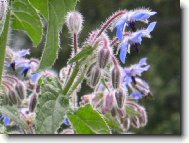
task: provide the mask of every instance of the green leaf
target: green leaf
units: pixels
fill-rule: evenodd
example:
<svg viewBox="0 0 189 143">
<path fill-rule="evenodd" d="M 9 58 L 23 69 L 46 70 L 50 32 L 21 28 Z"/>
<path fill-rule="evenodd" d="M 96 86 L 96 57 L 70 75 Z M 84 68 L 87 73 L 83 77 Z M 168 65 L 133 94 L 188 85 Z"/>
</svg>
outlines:
<svg viewBox="0 0 189 143">
<path fill-rule="evenodd" d="M 122 126 L 121 128 L 120 124 L 117 119 L 111 116 L 111 114 L 108 114 L 104 115 L 104 117 L 107 123 L 111 129 L 119 133 L 122 133 L 123 131 Z"/>
<path fill-rule="evenodd" d="M 130 116 L 140 116 L 140 113 L 137 111 L 136 111 L 132 108 L 128 106 L 126 106 L 126 113 Z"/>
<path fill-rule="evenodd" d="M 39 10 L 39 11 L 44 17 L 44 18 L 48 19 L 48 0 L 29 0 L 30 3 L 38 10 Z"/>
<path fill-rule="evenodd" d="M 66 113 L 68 108 L 69 102 L 67 98 L 61 94 L 62 92 L 62 87 L 58 79 L 54 78 L 52 79 L 44 79 L 44 83 L 41 87 L 41 95 L 39 95 L 37 107 L 36 120 L 36 133 L 41 134 L 54 134 L 61 125 L 63 123 L 64 117 Z"/>
<path fill-rule="evenodd" d="M 20 119 L 20 115 L 18 111 L 17 107 L 13 106 L 0 106 L 0 112 L 5 114 L 6 115 L 11 118 L 11 120 L 15 121 L 17 124 L 23 128 L 28 128 L 28 127 L 27 123 Z"/>
<path fill-rule="evenodd" d="M 38 0 L 34 1 L 35 0 L 30 0 L 30 1 L 33 5 L 37 9 L 41 12 L 46 19 L 47 23 L 47 31 L 46 42 L 44 50 L 42 56 L 39 68 L 40 71 L 48 68 L 52 66 L 57 58 L 58 54 L 59 46 L 59 32 L 60 32 L 65 21 L 65 16 L 67 13 L 67 12 L 72 10 L 75 8 L 77 1 L 78 0 L 45 0 L 43 3 Z M 39 3 L 39 4 L 37 3 L 38 1 Z"/>
<path fill-rule="evenodd" d="M 81 134 L 109 134 L 111 133 L 109 128 L 107 124 L 101 115 L 95 110 L 93 108 L 90 104 L 88 104 L 84 107 L 80 107 L 79 110 L 73 113 L 68 113 L 68 115 L 67 115 L 72 124 L 73 128 L 75 129 L 76 133 Z"/>
<path fill-rule="evenodd" d="M 90 54 L 91 56 L 91 54 L 94 50 L 95 48 L 91 46 L 88 46 L 85 48 L 80 52 L 68 61 L 68 64 L 71 64 L 80 60 L 80 59 L 87 58 Z"/>
<path fill-rule="evenodd" d="M 1 35 L 0 36 L 0 66 L 1 64 L 0 69 L 0 85 L 1 83 L 3 71 L 4 63 L 6 52 L 7 39 L 9 30 L 9 25 L 10 15 L 10 11 L 8 11 L 7 14 L 5 22 L 3 31 Z"/>
<path fill-rule="evenodd" d="M 11 15 L 12 24 L 12 28 L 18 30 L 22 30 L 26 32 L 33 42 L 35 47 L 36 46 L 39 44 L 40 40 L 41 42 L 43 32 L 42 31 L 42 24 L 39 16 L 35 9 L 35 8 L 32 7 L 28 0 L 14 0 L 11 5 L 12 7 L 11 11 L 12 17 Z"/>
</svg>

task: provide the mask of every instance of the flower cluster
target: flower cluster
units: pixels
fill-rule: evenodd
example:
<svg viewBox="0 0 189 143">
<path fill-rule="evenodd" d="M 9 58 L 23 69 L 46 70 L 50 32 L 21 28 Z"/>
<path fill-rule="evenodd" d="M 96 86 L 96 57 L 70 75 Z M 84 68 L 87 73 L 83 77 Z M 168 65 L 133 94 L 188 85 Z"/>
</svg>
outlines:
<svg viewBox="0 0 189 143">
<path fill-rule="evenodd" d="M 104 116 L 110 115 L 121 127 L 123 131 L 120 133 L 127 133 L 127 132 L 131 126 L 137 128 L 144 127 L 147 123 L 147 113 L 144 107 L 139 104 L 139 100 L 152 94 L 151 93 L 148 83 L 141 78 L 142 73 L 149 70 L 150 66 L 147 63 L 147 58 L 145 57 L 140 59 L 138 63 L 130 66 L 122 67 L 120 63 L 125 64 L 127 55 L 130 52 L 131 48 L 138 50 L 138 45 L 142 44 L 142 38 L 150 38 L 150 35 L 156 25 L 156 22 L 152 22 L 145 28 L 137 28 L 136 23 L 138 22 L 142 22 L 147 24 L 150 17 L 157 13 L 145 8 L 141 9 L 131 10 L 130 11 L 126 10 L 119 11 L 114 14 L 103 23 L 100 28 L 91 32 L 82 46 L 78 41 L 83 25 L 83 17 L 78 11 L 69 12 L 66 17 L 66 24 L 72 39 L 73 44 L 71 59 L 77 57 L 78 61 L 73 62 L 62 68 L 58 74 L 51 70 L 46 70 L 38 72 L 39 62 L 40 60 L 26 57 L 31 54 L 29 49 L 15 51 L 11 48 L 7 47 L 5 65 L 2 83 L 4 94 L 5 103 L 9 105 L 15 105 L 19 108 L 20 114 L 20 118 L 28 123 L 30 130 L 23 132 L 28 133 L 34 133 L 35 125 L 36 107 L 41 88 L 39 82 L 42 77 L 45 78 L 54 77 L 59 78 L 59 80 L 63 89 L 63 94 L 69 98 L 70 109 L 75 110 L 86 104 L 90 104 Z M 93 92 L 83 96 L 79 100 L 77 93 L 81 88 L 82 81 L 85 79 L 88 85 L 93 89 Z M 64 130 L 59 132 L 65 134 L 73 134 L 74 130 L 66 115 L 65 116 L 63 121 Z M 1 123 L 3 121 L 5 126 L 9 125 L 12 120 L 3 113 L 0 118 Z M 109 36 L 107 30 L 112 27 L 116 30 L 116 37 Z M 72 73 L 77 74 L 73 79 L 71 75 Z"/>
</svg>

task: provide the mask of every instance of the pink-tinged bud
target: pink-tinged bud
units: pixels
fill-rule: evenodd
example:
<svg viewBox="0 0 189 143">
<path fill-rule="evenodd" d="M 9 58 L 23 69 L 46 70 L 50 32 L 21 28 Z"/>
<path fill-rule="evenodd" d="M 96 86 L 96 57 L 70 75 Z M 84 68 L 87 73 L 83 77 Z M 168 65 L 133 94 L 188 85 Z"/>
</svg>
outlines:
<svg viewBox="0 0 189 143">
<path fill-rule="evenodd" d="M 105 48 L 101 48 L 98 53 L 98 63 L 99 67 L 103 69 L 104 67 L 105 69 L 105 67 L 108 63 L 110 59 L 111 52 L 110 52 L 109 48 L 103 47 Z"/>
<path fill-rule="evenodd" d="M 61 134 L 74 134 L 74 130 L 70 128 L 67 128 L 66 130 L 65 128 Z"/>
<path fill-rule="evenodd" d="M 71 12 L 69 12 L 66 17 L 66 24 L 68 28 L 70 33 L 79 34 L 81 32 L 83 24 L 83 17 L 79 12 L 75 11 Z"/>
<path fill-rule="evenodd" d="M 139 111 L 141 115 L 139 117 L 139 122 L 141 127 L 147 126 L 146 125 L 148 121 L 147 114 L 145 108 L 144 108 L 141 106 L 139 110 Z"/>
<path fill-rule="evenodd" d="M 36 108 L 37 100 L 37 94 L 35 93 L 31 96 L 29 104 L 29 110 L 30 112 L 34 112 L 35 106 Z"/>
<path fill-rule="evenodd" d="M 126 115 L 126 111 L 123 109 L 117 108 L 117 111 L 120 118 L 124 118 Z"/>
<path fill-rule="evenodd" d="M 118 89 L 115 93 L 116 100 L 117 102 L 117 106 L 120 108 L 122 108 L 124 104 L 126 99 L 126 95 L 122 88 Z"/>
<path fill-rule="evenodd" d="M 112 94 L 108 94 L 106 95 L 105 95 L 103 109 L 103 113 L 106 113 L 111 111 L 114 105 L 114 98 Z"/>
<path fill-rule="evenodd" d="M 124 118 L 123 124 L 123 128 L 127 131 L 130 127 L 130 125 L 131 123 L 129 118 Z"/>
<path fill-rule="evenodd" d="M 89 95 L 85 95 L 81 97 L 81 100 L 80 105 L 84 105 L 88 103 L 91 103 L 92 101 L 92 95 L 90 93 Z"/>
<path fill-rule="evenodd" d="M 111 111 L 111 114 L 114 118 L 116 115 L 116 110 L 114 106 Z"/>
<path fill-rule="evenodd" d="M 100 79 L 101 75 L 101 69 L 100 68 L 96 66 L 96 67 L 93 68 L 93 71 L 91 77 L 90 83 L 92 87 L 96 86 L 98 83 Z"/>
<path fill-rule="evenodd" d="M 119 67 L 118 66 L 114 66 L 114 68 L 112 70 L 112 85 L 114 89 L 115 89 L 119 88 L 121 81 L 121 72 Z"/>
<path fill-rule="evenodd" d="M 9 101 L 10 104 L 19 105 L 21 104 L 21 101 L 15 90 L 10 90 L 8 95 Z"/>
<path fill-rule="evenodd" d="M 137 116 L 133 116 L 131 119 L 131 122 L 134 127 L 137 128 L 144 127 L 147 123 L 148 119 L 147 118 L 147 114 L 145 108 L 135 102 L 127 102 L 128 107 L 129 106 L 139 113 L 141 114 Z"/>
<path fill-rule="evenodd" d="M 7 0 L 0 0 L 0 21 L 5 17 L 8 6 Z"/>
<path fill-rule="evenodd" d="M 15 87 L 15 89 L 19 97 L 19 98 L 23 100 L 25 98 L 26 94 L 26 90 L 27 90 L 23 82 L 21 82 L 21 81 L 17 83 Z"/>
<path fill-rule="evenodd" d="M 135 116 L 136 117 L 132 117 L 130 118 L 131 122 L 131 125 L 135 128 L 140 128 L 139 118 Z"/>
</svg>

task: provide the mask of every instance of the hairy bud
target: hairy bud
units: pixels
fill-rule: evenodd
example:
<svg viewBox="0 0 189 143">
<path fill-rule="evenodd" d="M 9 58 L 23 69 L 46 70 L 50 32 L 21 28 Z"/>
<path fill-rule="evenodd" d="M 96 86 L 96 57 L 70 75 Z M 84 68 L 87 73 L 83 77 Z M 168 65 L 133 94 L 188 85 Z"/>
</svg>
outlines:
<svg viewBox="0 0 189 143">
<path fill-rule="evenodd" d="M 141 115 L 140 117 L 139 115 L 139 122 L 141 127 L 147 126 L 146 125 L 148 121 L 147 114 L 145 108 L 141 107 L 140 106 L 139 111 Z"/>
<path fill-rule="evenodd" d="M 107 64 L 108 63 L 110 58 L 110 54 L 111 54 L 109 49 L 107 48 L 103 48 L 99 50 L 101 51 L 98 52 L 98 63 L 99 67 L 103 69 Z"/>
<path fill-rule="evenodd" d="M 130 127 L 130 123 L 131 125 L 130 120 L 129 118 L 124 118 L 123 125 L 124 129 L 127 131 Z"/>
<path fill-rule="evenodd" d="M 23 100 L 25 98 L 26 94 L 26 89 L 25 85 L 21 82 L 18 82 L 15 86 L 16 91 L 18 94 L 19 98 Z"/>
<path fill-rule="evenodd" d="M 127 102 L 128 107 L 129 106 L 139 113 L 141 114 L 137 116 L 133 116 L 131 119 L 131 123 L 133 127 L 137 128 L 144 127 L 147 123 L 148 119 L 147 118 L 147 114 L 145 108 L 135 102 Z"/>
<path fill-rule="evenodd" d="M 114 98 L 112 94 L 108 94 L 106 95 L 105 96 L 104 101 L 104 105 L 103 112 L 105 113 L 111 111 L 113 107 L 114 103 Z"/>
<path fill-rule="evenodd" d="M 36 106 L 37 102 L 37 94 L 34 93 L 31 97 L 30 99 L 29 106 L 29 111 L 32 112 L 33 112 Z"/>
<path fill-rule="evenodd" d="M 76 11 L 71 11 L 73 12 L 69 12 L 66 17 L 66 24 L 68 28 L 70 33 L 73 33 L 77 34 L 81 32 L 82 28 L 83 21 L 83 17 L 80 13 Z"/>
<path fill-rule="evenodd" d="M 1 21 L 6 14 L 7 9 L 8 5 L 7 0 L 0 0 L 0 19 Z"/>
<path fill-rule="evenodd" d="M 121 72 L 118 66 L 114 66 L 114 68 L 112 70 L 112 85 L 114 89 L 115 89 L 119 88 L 121 80 Z"/>
<path fill-rule="evenodd" d="M 115 92 L 115 95 L 118 107 L 121 108 L 122 108 L 125 102 L 126 96 L 126 95 L 121 87 L 119 90 Z"/>
<path fill-rule="evenodd" d="M 99 81 L 101 76 L 101 72 L 100 68 L 96 66 L 96 67 L 93 68 L 93 71 L 91 77 L 90 83 L 92 87 L 96 86 L 97 85 Z"/>
<path fill-rule="evenodd" d="M 10 104 L 19 105 L 21 104 L 21 100 L 17 94 L 15 90 L 10 90 L 8 95 L 9 101 Z"/>
</svg>

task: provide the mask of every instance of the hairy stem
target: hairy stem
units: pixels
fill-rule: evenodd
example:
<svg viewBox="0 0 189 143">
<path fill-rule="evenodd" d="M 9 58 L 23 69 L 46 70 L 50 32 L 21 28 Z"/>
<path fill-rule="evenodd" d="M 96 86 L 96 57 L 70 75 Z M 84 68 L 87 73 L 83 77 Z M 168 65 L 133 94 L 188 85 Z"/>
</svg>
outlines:
<svg viewBox="0 0 189 143">
<path fill-rule="evenodd" d="M 101 27 L 96 37 L 97 38 L 111 25 L 113 21 L 124 14 L 125 14 L 126 11 L 124 10 L 122 11 L 120 11 L 112 15 Z"/>
<path fill-rule="evenodd" d="M 0 84 L 2 84 L 2 76 L 4 68 L 3 69 L 4 65 L 3 67 L 4 63 L 6 54 L 6 47 L 8 39 L 8 35 L 10 24 L 10 10 L 8 10 L 6 17 L 6 19 L 4 25 L 4 29 L 0 37 L 0 54 L 1 52 L 0 61 L 0 66 L 1 64 L 0 71 Z"/>
</svg>

